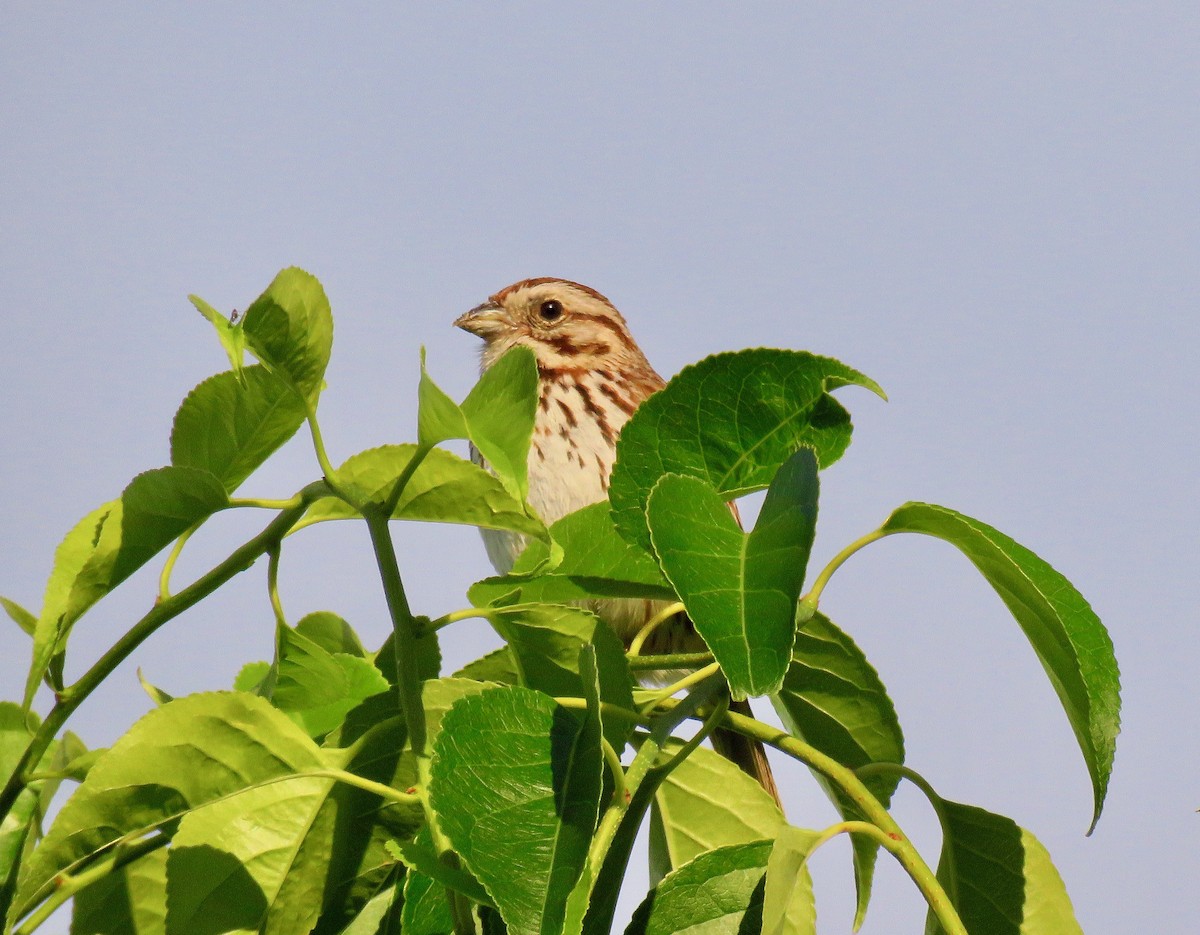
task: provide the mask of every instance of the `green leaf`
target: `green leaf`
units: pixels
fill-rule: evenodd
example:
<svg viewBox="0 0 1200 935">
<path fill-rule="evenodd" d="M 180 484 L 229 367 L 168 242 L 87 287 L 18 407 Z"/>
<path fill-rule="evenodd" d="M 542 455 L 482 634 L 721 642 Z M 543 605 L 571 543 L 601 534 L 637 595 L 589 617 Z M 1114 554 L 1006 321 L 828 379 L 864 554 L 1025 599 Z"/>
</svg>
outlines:
<svg viewBox="0 0 1200 935">
<path fill-rule="evenodd" d="M 475 660 L 453 673 L 455 677 L 480 681 L 488 681 L 500 684 L 516 685 L 520 683 L 520 675 L 512 651 L 507 645 Z"/>
<path fill-rule="evenodd" d="M 726 500 L 767 487 L 781 464 L 802 446 L 812 447 L 821 466 L 826 468 L 843 454 L 851 438 L 850 414 L 827 393 L 841 386 L 860 385 L 883 397 L 883 391 L 869 378 L 835 360 L 795 351 L 758 349 L 714 355 L 681 371 L 666 387 L 641 405 L 621 431 L 610 483 L 610 499 L 617 528 L 625 538 L 649 552 L 652 544 L 644 515 L 651 490 L 662 475 L 670 473 L 703 479 Z"/>
<path fill-rule="evenodd" d="M 1093 829 L 1101 812 L 1111 772 L 1120 725 L 1119 670 L 1108 632 L 1082 595 L 1062 575 L 1034 553 L 987 524 L 944 507 L 921 503 L 908 503 L 896 510 L 881 528 L 884 533 L 920 533 L 941 538 L 960 549 L 998 593 L 1027 636 L 1058 695 L 1082 751 L 1093 784 L 1094 798 Z"/>
<path fill-rule="evenodd" d="M 329 302 L 319 281 L 312 275 L 294 266 L 280 272 L 264 293 L 251 304 L 241 322 L 248 348 L 269 369 L 287 382 L 302 399 L 311 402 L 319 395 L 332 347 L 333 323 Z"/>
<path fill-rule="evenodd" d="M 42 782 L 32 784 L 20 793 L 9 812 L 0 823 L 0 923 L 4 919 L 14 890 L 19 865 L 31 839 L 38 831 L 41 792 Z M 25 751 L 40 722 L 35 714 L 12 702 L 0 702 L 0 786 L 8 781 Z M 54 754 L 49 750 L 42 763 Z"/>
<path fill-rule="evenodd" d="M 33 636 L 36 626 L 37 617 L 17 603 L 0 595 L 0 605 L 11 619 L 28 635 Z"/>
<path fill-rule="evenodd" d="M 406 935 L 451 935 L 454 931 L 453 918 L 445 888 L 426 875 L 411 870 L 405 874 L 403 893 L 403 907 L 401 911 L 401 931 Z"/>
<path fill-rule="evenodd" d="M 661 477 L 650 497 L 647 514 L 655 549 L 665 574 L 688 609 L 688 613 L 725 674 L 735 699 L 778 691 L 787 669 L 796 632 L 795 614 L 815 529 L 817 502 L 817 464 L 810 449 L 801 449 L 785 462 L 772 482 L 753 531 L 745 536 L 725 501 L 705 480 L 671 474 Z"/>
<path fill-rule="evenodd" d="M 396 911 L 402 905 L 396 901 L 401 894 L 399 882 L 388 885 L 369 899 L 346 926 L 339 931 L 338 935 L 389 935 L 402 930 L 402 926 L 394 922 Z M 404 876 L 404 885 L 407 885 L 408 875 Z"/>
<path fill-rule="evenodd" d="M 228 506 L 228 497 L 219 480 L 208 472 L 186 467 L 167 467 L 141 473 L 127 486 L 120 499 L 98 508 L 77 524 L 59 546 L 35 632 L 33 660 L 26 685 L 25 702 L 27 706 L 54 656 L 62 652 L 73 623 L 101 598 L 189 528 L 211 514 Z"/>
<path fill-rule="evenodd" d="M 334 781 L 311 776 L 248 789 L 185 813 L 173 838 L 168 860 L 167 935 L 191 935 L 197 931 L 309 933 L 318 917 L 325 891 L 337 809 L 330 800 Z"/>
<path fill-rule="evenodd" d="M 515 347 L 486 370 L 459 407 L 428 377 L 423 353 L 421 361 L 422 374 L 419 389 L 418 435 L 421 445 L 427 447 L 448 439 L 463 438 L 469 439 L 512 496 L 522 503 L 528 496 L 527 464 L 538 398 L 538 374 L 535 357 L 529 348 Z"/>
<path fill-rule="evenodd" d="M 72 935 L 166 935 L 167 848 L 159 848 L 131 862 L 115 872 L 102 877 L 78 893 L 74 899 L 70 931 Z"/>
<path fill-rule="evenodd" d="M 629 710 L 633 708 L 632 677 L 622 644 L 609 627 L 595 615 L 581 608 L 543 604 L 534 604 L 497 608 L 489 614 L 489 622 L 509 645 L 521 684 L 554 697 L 587 697 L 586 679 L 582 681 L 579 666 L 580 650 L 587 645 L 596 649 L 601 700 Z M 610 718 L 605 727 L 605 736 L 616 750 L 621 750 L 632 730 L 632 724 Z"/>
<path fill-rule="evenodd" d="M 124 836 L 165 828 L 187 812 L 258 783 L 309 769 L 326 768 L 342 754 L 338 751 L 323 752 L 284 715 L 261 698 L 243 693 L 215 693 L 186 696 L 150 711 L 98 759 L 74 795 L 64 804 L 47 836 L 21 868 L 16 904 L 24 915 L 48 894 L 56 877 Z M 297 802 L 292 815 L 314 817 L 306 809 L 315 805 L 317 784 L 328 790 L 329 780 L 301 779 L 267 785 L 283 799 L 292 794 Z M 250 828 L 268 816 L 245 820 Z"/>
<path fill-rule="evenodd" d="M 439 858 L 426 836 L 420 835 L 414 840 L 389 842 L 388 850 L 395 858 L 403 863 L 409 872 L 417 872 L 429 877 L 447 889 L 461 893 L 481 906 L 492 904 L 491 897 L 470 873 Z"/>
<path fill-rule="evenodd" d="M 857 769 L 870 763 L 904 763 L 903 735 L 892 703 L 876 672 L 854 641 L 819 612 L 799 631 L 787 675 L 779 692 L 771 700 L 786 729 L 848 768 Z M 869 901 L 879 845 L 864 835 L 852 835 L 858 901 L 855 928 L 862 924 Z M 846 821 L 865 819 L 849 798 L 815 770 L 813 774 Z M 898 775 L 872 775 L 863 781 L 886 809 L 897 786 Z"/>
<path fill-rule="evenodd" d="M 547 538 L 549 534 L 544 524 L 506 491 L 499 480 L 478 466 L 442 449 L 432 449 L 407 483 L 392 514 L 393 519 L 474 525 L 484 528 L 509 530 L 533 537 Z M 339 483 L 362 491 L 365 502 L 384 503 L 398 478 L 417 451 L 415 445 L 388 445 L 362 452 L 348 459 L 337 471 Z M 359 514 L 341 499 L 330 497 L 316 500 L 296 529 L 321 521 L 358 518 Z"/>
<path fill-rule="evenodd" d="M 359 638 L 351 626 L 341 617 L 331 611 L 317 611 L 305 615 L 296 625 L 296 632 L 315 642 L 328 652 L 345 654 L 365 659 L 368 655 Z"/>
<path fill-rule="evenodd" d="M 563 557 L 550 573 L 534 573 L 549 557 L 549 548 L 541 542 L 532 542 L 517 559 L 511 574 L 485 579 L 473 585 L 467 594 L 475 606 L 486 606 L 516 591 L 521 602 L 541 601 L 558 603 L 595 597 L 645 598 L 673 601 L 676 595 L 650 555 L 622 539 L 613 525 L 608 502 L 600 502 L 569 514 L 550 526 L 550 536 L 562 547 Z"/>
<path fill-rule="evenodd" d="M 518 687 L 500 687 L 461 700 L 445 715 L 432 758 L 429 797 L 441 828 L 461 858 L 493 897 L 511 935 L 556 935 L 562 925 L 564 902 L 582 869 L 597 819 L 603 779 L 603 765 L 599 739 L 584 721 L 540 693 Z"/>
<path fill-rule="evenodd" d="M 312 737 L 321 737 L 338 726 L 349 712 L 367 698 L 388 690 L 390 684 L 380 671 L 366 658 L 341 652 L 330 652 L 316 641 L 285 625 L 279 625 L 276 634 L 278 658 L 276 679 L 270 700 Z"/>
<path fill-rule="evenodd" d="M 154 685 L 146 679 L 140 667 L 136 671 L 137 678 L 141 686 L 149 698 L 157 705 L 162 705 L 174 700 L 174 696 L 162 689 Z"/>
<path fill-rule="evenodd" d="M 448 677 L 424 681 L 422 688 L 422 703 L 425 714 L 427 737 L 427 749 L 433 749 L 442 726 L 443 719 L 448 711 L 463 698 L 479 694 L 493 686 L 486 683 L 465 678 Z"/>
<path fill-rule="evenodd" d="M 221 344 L 227 355 L 236 379 L 241 380 L 244 372 L 243 364 L 246 341 L 243 327 L 244 319 L 231 320 L 202 299 L 195 295 L 188 295 L 189 300 L 198 311 L 214 326 Z"/>
<path fill-rule="evenodd" d="M 251 366 L 238 373 L 231 371 L 215 375 L 198 385 L 184 400 L 176 414 L 171 435 L 171 460 L 173 465 L 204 470 L 216 476 L 230 494 L 276 450 L 292 437 L 305 420 L 304 402 L 292 392 L 287 383 L 262 366 Z"/>
<path fill-rule="evenodd" d="M 746 843 L 775 837 L 786 824 L 785 818 L 772 797 L 752 778 L 727 759 L 707 748 L 701 746 L 680 762 L 657 790 L 655 798 L 668 868 L 678 868 L 705 852 L 729 845 Z M 672 740 L 665 748 L 665 753 L 674 754 L 682 744 Z"/>
<path fill-rule="evenodd" d="M 1063 882 L 1044 847 L 1033 835 L 1008 818 L 971 806 L 940 799 L 936 804 L 943 828 L 944 840 L 937 875 L 970 935 L 1082 935 Z M 939 935 L 944 931 L 931 912 L 926 923 L 926 935 Z"/>
<path fill-rule="evenodd" d="M 636 910 L 625 935 L 673 935 L 678 932 L 686 932 L 690 935 L 732 935 L 736 933 L 757 933 L 761 929 L 765 875 L 772 847 L 771 840 L 729 846 L 705 853 L 666 876 Z"/>
<path fill-rule="evenodd" d="M 806 864 L 807 860 L 820 837 L 820 833 L 787 825 L 777 835 L 768 861 L 763 904 L 762 935 L 816 935 L 816 908 L 811 877 Z"/>
<path fill-rule="evenodd" d="M 242 666 L 234 680 L 233 689 L 236 691 L 261 694 L 258 690 L 264 681 L 270 675 L 272 667 L 270 662 L 262 660 L 248 663 Z"/>
</svg>

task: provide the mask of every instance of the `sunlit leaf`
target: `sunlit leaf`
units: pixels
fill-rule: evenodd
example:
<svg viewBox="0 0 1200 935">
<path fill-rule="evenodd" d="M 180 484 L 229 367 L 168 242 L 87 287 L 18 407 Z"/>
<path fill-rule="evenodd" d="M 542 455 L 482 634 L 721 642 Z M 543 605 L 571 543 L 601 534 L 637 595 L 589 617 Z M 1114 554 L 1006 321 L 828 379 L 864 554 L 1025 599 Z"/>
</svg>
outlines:
<svg viewBox="0 0 1200 935">
<path fill-rule="evenodd" d="M 624 537 L 648 551 L 652 548 L 644 513 L 652 488 L 665 473 L 704 479 L 725 500 L 767 487 L 781 464 L 803 445 L 812 448 L 822 468 L 838 460 L 850 442 L 851 426 L 848 412 L 828 394 L 836 388 L 852 384 L 865 387 L 883 397 L 882 390 L 871 379 L 833 359 L 795 351 L 758 349 L 714 355 L 681 371 L 668 385 L 641 405 L 621 431 L 610 483 L 610 497 L 616 526 Z"/>
<path fill-rule="evenodd" d="M 74 899 L 70 935 L 166 935 L 167 849 L 159 848 L 140 857 L 113 873 L 103 876 L 78 893 Z"/>
<path fill-rule="evenodd" d="M 237 375 L 232 371 L 216 375 L 199 384 L 185 399 L 176 413 L 171 436 L 171 459 L 173 465 L 206 470 L 218 478 L 228 492 L 232 492 L 275 451 L 294 435 L 305 419 L 304 403 L 282 379 L 261 366 L 250 366 Z"/>
<path fill-rule="evenodd" d="M 281 271 L 264 292 L 248 308 L 240 322 L 249 350 L 274 373 L 286 381 L 302 399 L 313 401 L 321 390 L 332 346 L 333 324 L 329 302 L 319 280 L 295 266 Z"/>
<path fill-rule="evenodd" d="M 768 862 L 763 904 L 762 935 L 816 935 L 816 908 L 811 877 L 806 862 L 820 836 L 818 832 L 786 825 L 778 833 Z"/>
<path fill-rule="evenodd" d="M 817 502 L 817 465 L 812 451 L 803 448 L 788 459 L 773 480 L 753 531 L 744 535 L 724 499 L 704 480 L 672 474 L 660 477 L 650 497 L 647 516 L 656 553 L 665 574 L 688 609 L 688 614 L 725 674 L 735 698 L 771 693 L 779 689 L 787 670 L 796 629 L 795 614 L 815 529 Z"/>
<path fill-rule="evenodd" d="M 921 503 L 908 503 L 895 511 L 881 529 L 887 533 L 916 532 L 941 538 L 960 549 L 998 593 L 1024 631 L 1050 679 L 1078 741 L 1092 780 L 1094 795 L 1093 828 L 1102 810 L 1115 753 L 1115 741 L 1120 728 L 1120 688 L 1118 667 L 1109 633 L 1081 594 L 1063 576 L 1037 555 L 987 524 L 944 507 Z"/>
<path fill-rule="evenodd" d="M 188 295 L 189 300 L 198 311 L 214 326 L 220 342 L 228 357 L 236 379 L 241 380 L 244 368 L 245 335 L 242 326 L 244 320 L 233 316 L 227 317 L 204 300 L 195 295 Z"/>
</svg>

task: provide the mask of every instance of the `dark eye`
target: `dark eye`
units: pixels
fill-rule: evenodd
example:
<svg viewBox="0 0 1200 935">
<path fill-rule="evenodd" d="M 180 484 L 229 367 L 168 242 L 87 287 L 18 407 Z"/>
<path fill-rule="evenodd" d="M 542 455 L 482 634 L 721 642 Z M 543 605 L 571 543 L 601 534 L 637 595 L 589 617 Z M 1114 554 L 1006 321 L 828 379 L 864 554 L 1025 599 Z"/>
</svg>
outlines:
<svg viewBox="0 0 1200 935">
<path fill-rule="evenodd" d="M 548 300 L 541 303 L 538 313 L 543 320 L 548 321 L 554 321 L 561 317 L 563 313 L 563 307 L 560 301 L 554 300 Z"/>
</svg>

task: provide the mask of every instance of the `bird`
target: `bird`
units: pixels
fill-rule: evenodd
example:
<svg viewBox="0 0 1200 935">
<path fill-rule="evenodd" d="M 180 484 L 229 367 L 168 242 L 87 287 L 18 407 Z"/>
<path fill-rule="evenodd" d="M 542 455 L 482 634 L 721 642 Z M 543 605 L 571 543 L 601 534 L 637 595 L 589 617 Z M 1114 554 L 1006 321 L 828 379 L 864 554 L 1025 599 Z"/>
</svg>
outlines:
<svg viewBox="0 0 1200 935">
<path fill-rule="evenodd" d="M 504 288 L 456 319 L 454 325 L 482 339 L 481 371 L 485 371 L 513 347 L 523 346 L 533 351 L 539 375 L 537 406 L 528 460 L 528 501 L 547 525 L 580 508 L 605 500 L 620 431 L 641 403 L 666 385 L 633 338 L 625 319 L 609 299 L 593 288 L 565 279 L 542 277 L 521 280 Z M 711 737 L 714 748 L 759 782 L 782 808 L 781 799 L 762 744 L 731 731 L 719 729 Z M 590 600 L 584 603 L 613 629 L 627 648 L 644 624 L 667 606 L 665 602 L 622 598 Z M 688 652 L 706 649 L 686 613 L 679 613 L 653 631 L 643 649 L 650 653 Z M 487 554 L 498 573 L 506 574 L 525 545 L 524 536 L 506 531 L 482 529 Z M 751 715 L 748 701 L 733 701 L 732 711 Z M 472 458 L 483 463 L 473 447 Z"/>
</svg>

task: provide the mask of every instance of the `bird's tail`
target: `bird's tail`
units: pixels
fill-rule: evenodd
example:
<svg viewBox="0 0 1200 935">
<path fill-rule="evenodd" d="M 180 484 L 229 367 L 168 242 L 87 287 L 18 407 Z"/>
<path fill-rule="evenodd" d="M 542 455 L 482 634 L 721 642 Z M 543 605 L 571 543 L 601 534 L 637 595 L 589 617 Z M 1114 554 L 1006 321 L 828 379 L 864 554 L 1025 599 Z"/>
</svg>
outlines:
<svg viewBox="0 0 1200 935">
<path fill-rule="evenodd" d="M 718 728 L 711 736 L 712 745 L 715 751 L 731 761 L 753 778 L 771 795 L 782 812 L 783 806 L 763 745 L 758 741 L 729 730 Z M 729 711 L 752 718 L 753 716 L 748 700 L 731 701 Z"/>
</svg>

